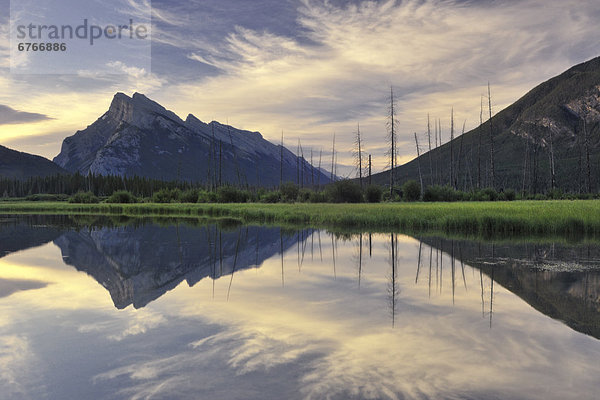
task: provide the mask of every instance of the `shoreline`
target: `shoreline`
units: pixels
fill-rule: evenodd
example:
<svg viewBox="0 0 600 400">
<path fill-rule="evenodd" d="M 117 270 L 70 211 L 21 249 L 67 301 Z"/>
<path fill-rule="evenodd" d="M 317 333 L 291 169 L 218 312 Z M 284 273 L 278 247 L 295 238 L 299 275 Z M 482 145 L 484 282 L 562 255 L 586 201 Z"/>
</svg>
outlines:
<svg viewBox="0 0 600 400">
<path fill-rule="evenodd" d="M 600 237 L 600 200 L 557 200 L 551 201 L 428 203 L 331 204 L 313 204 L 309 203 L 277 204 L 246 203 L 242 204 L 216 204 L 212 203 L 190 204 L 171 203 L 167 204 L 147 203 L 125 204 L 77 204 L 58 202 L 0 202 L 0 214 L 117 215 L 131 217 L 188 217 L 233 218 L 245 223 L 300 225 L 324 228 L 367 230 L 374 232 L 398 231 L 415 233 L 436 232 L 449 235 L 456 234 L 485 237 L 495 236 L 512 237 L 557 235 L 558 236 L 596 238 Z"/>
</svg>

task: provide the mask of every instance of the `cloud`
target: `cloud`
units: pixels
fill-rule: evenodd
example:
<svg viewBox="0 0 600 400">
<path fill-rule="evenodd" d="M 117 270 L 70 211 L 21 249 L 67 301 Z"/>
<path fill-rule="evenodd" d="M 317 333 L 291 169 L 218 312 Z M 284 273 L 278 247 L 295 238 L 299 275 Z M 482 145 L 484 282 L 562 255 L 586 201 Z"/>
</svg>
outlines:
<svg viewBox="0 0 600 400">
<path fill-rule="evenodd" d="M 364 128 L 367 146 L 380 146 L 385 136 L 386 104 L 390 85 L 394 86 L 398 99 L 402 134 L 409 138 L 414 131 L 425 131 L 427 112 L 442 120 L 445 128 L 448 124 L 451 106 L 455 107 L 457 120 L 467 120 L 467 130 L 478 123 L 480 96 L 489 80 L 492 84 L 494 107 L 496 112 L 510 104 L 535 85 L 573 65 L 596 55 L 598 43 L 593 21 L 600 16 L 594 1 L 578 2 L 577 8 L 566 2 L 544 2 L 537 0 L 524 0 L 512 2 L 473 2 L 430 0 L 388 1 L 360 1 L 347 5 L 326 1 L 302 0 L 298 11 L 297 21 L 300 28 L 293 37 L 238 26 L 224 38 L 220 46 L 196 49 L 188 54 L 189 58 L 220 69 L 221 75 L 204 79 L 171 95 L 181 108 L 185 104 L 199 104 L 200 112 L 226 115 L 246 128 L 258 129 L 273 139 L 282 129 L 316 147 L 331 147 L 324 138 L 337 130 L 341 149 L 348 149 L 347 154 L 340 154 L 340 161 L 349 161 L 352 144 L 351 131 L 358 120 Z M 402 156 L 414 156 L 414 145 L 400 149 Z"/>
<path fill-rule="evenodd" d="M 20 111 L 15 110 L 8 106 L 4 105 L 0 105 L 0 125 L 17 124 L 29 123 L 43 121 L 53 119 L 46 115 L 37 113 L 33 113 Z"/>
<path fill-rule="evenodd" d="M 14 293 L 21 291 L 32 290 L 38 289 L 46 287 L 48 283 L 39 281 L 29 280 L 9 280 L 0 278 L 0 298 L 4 297 L 8 297 Z"/>
<path fill-rule="evenodd" d="M 14 335 L 0 336 L 0 383 L 3 389 L 3 393 L 10 398 L 26 397 L 28 390 L 27 386 L 23 384 L 24 380 L 23 378 L 27 377 L 31 362 L 33 358 L 29 341 L 25 337 Z"/>
<path fill-rule="evenodd" d="M 452 106 L 456 121 L 466 121 L 467 131 L 478 124 L 480 97 L 489 81 L 492 86 L 494 112 L 500 111 L 538 84 L 576 64 L 596 56 L 600 43 L 595 27 L 600 11 L 595 0 L 570 1 L 518 0 L 507 2 L 461 0 L 422 0 L 336 1 L 315 0 L 242 2 L 235 0 L 198 0 L 189 2 L 153 2 L 153 50 L 152 71 L 133 69 L 125 65 L 114 65 L 128 76 L 122 80 L 108 79 L 81 71 L 80 76 L 23 80 L 12 76 L 0 97 L 0 102 L 23 108 L 22 93 L 38 93 L 27 103 L 60 120 L 73 97 L 84 98 L 88 112 L 66 117 L 69 127 L 81 128 L 94 120 L 81 118 L 101 114 L 105 109 L 90 109 L 108 101 L 116 91 L 145 93 L 180 115 L 192 113 L 204 120 L 228 121 L 240 128 L 261 131 L 267 139 L 277 141 L 283 129 L 288 143 L 301 139 L 304 147 L 329 152 L 333 132 L 337 133 L 340 164 L 351 164 L 352 135 L 357 122 L 361 123 L 366 153 L 373 154 L 374 172 L 385 168 L 386 112 L 390 85 L 394 87 L 398 102 L 401 141 L 406 142 L 398 154 L 403 161 L 416 156 L 412 137 L 413 131 L 422 135 L 426 128 L 427 114 L 442 120 L 446 140 Z M 126 7 L 143 12 L 147 8 L 147 0 L 128 0 Z M 37 108 L 37 99 L 42 99 L 48 108 Z"/>
</svg>

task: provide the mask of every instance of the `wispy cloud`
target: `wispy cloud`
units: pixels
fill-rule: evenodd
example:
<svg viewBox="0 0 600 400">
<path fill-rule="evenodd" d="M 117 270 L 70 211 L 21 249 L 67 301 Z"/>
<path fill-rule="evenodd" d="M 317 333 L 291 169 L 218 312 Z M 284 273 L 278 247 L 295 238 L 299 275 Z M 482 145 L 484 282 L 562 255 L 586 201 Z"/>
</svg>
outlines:
<svg viewBox="0 0 600 400">
<path fill-rule="evenodd" d="M 326 1 L 302 0 L 297 17 L 301 30 L 294 36 L 284 36 L 238 26 L 225 39 L 216 52 L 212 46 L 189 53 L 191 59 L 216 67 L 222 72 L 219 76 L 199 81 L 193 93 L 203 93 L 201 101 L 179 90 L 176 96 L 181 98 L 178 105 L 201 103 L 201 112 L 232 116 L 246 127 L 252 125 L 273 138 L 282 128 L 316 146 L 326 146 L 325 141 L 317 138 L 336 130 L 350 133 L 357 120 L 363 121 L 367 143 L 375 147 L 383 142 L 387 87 L 394 85 L 399 99 L 401 128 L 407 135 L 424 130 L 427 112 L 447 120 L 452 106 L 456 109 L 458 120 L 466 119 L 468 129 L 478 121 L 479 96 L 488 81 L 493 83 L 495 110 L 503 108 L 535 85 L 576 63 L 594 56 L 598 43 L 593 22 L 600 12 L 593 1 L 578 2 L 578 8 L 566 2 L 542 2 L 538 0 L 524 0 L 507 3 L 428 0 L 396 1 L 364 1 L 343 6 Z M 340 134 L 340 148 L 351 148 L 351 138 Z M 402 155 L 414 155 L 413 148 L 402 148 Z"/>
<path fill-rule="evenodd" d="M 53 118 L 48 117 L 47 115 L 36 113 L 27 112 L 15 110 L 8 106 L 4 105 L 0 105 L 0 125 L 29 123 L 48 120 Z"/>
<path fill-rule="evenodd" d="M 68 125 L 80 129 L 105 110 L 91 108 L 108 102 L 115 91 L 142 91 L 180 115 L 192 113 L 205 120 L 228 120 L 241 128 L 261 131 L 268 139 L 278 140 L 282 129 L 293 143 L 300 137 L 305 147 L 331 149 L 331 135 L 337 132 L 340 163 L 351 163 L 352 133 L 360 120 L 367 152 L 373 154 L 376 170 L 384 168 L 386 104 L 390 86 L 394 86 L 398 100 L 401 137 L 407 144 L 400 149 L 401 159 L 405 161 L 416 155 L 410 135 L 425 131 L 427 114 L 441 119 L 445 130 L 449 125 L 450 109 L 454 107 L 456 121 L 466 121 L 468 130 L 479 122 L 480 96 L 489 80 L 492 86 L 494 110 L 498 111 L 516 100 L 534 86 L 576 64 L 596 56 L 600 45 L 596 24 L 600 17 L 600 9 L 595 0 L 568 1 L 518 0 L 507 2 L 460 0 L 363 0 L 351 1 L 301 0 L 248 2 L 235 0 L 197 0 L 188 2 L 153 1 L 153 71 L 129 70 L 125 80 L 113 80 L 81 73 L 79 77 L 50 78 L 46 82 L 24 81 L 9 77 L 0 101 L 17 108 L 23 101 L 8 102 L 26 92 L 39 93 L 28 102 L 37 107 L 37 99 L 52 99 L 53 105 L 39 109 L 60 119 L 69 99 L 87 97 L 90 110 L 68 118 Z M 148 0 L 128 0 L 126 7 L 141 11 L 146 9 Z M 73 82 L 64 98 L 56 95 L 57 85 L 62 88 L 66 82 Z M 90 100 L 91 96 L 107 98 Z"/>
</svg>

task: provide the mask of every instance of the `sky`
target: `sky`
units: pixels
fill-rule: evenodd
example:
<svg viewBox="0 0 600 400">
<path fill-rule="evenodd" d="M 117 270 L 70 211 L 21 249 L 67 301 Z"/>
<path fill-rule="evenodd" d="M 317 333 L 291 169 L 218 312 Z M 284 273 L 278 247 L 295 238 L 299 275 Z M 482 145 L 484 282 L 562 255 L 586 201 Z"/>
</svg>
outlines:
<svg viewBox="0 0 600 400">
<path fill-rule="evenodd" d="M 386 122 L 391 87 L 396 97 L 400 164 L 416 157 L 413 132 L 417 133 L 424 148 L 426 141 L 427 117 L 441 120 L 444 142 L 449 138 L 451 109 L 460 131 L 464 122 L 467 131 L 479 124 L 481 98 L 490 81 L 494 114 L 517 100 L 533 87 L 577 64 L 598 56 L 600 7 L 597 0 L 516 0 L 506 1 L 484 0 L 221 0 L 152 0 L 152 38 L 150 67 L 143 69 L 121 64 L 123 75 L 112 76 L 82 72 L 59 75 L 27 75 L 10 73 L 10 2 L 0 0 L 0 145 L 52 158 L 59 153 L 63 139 L 90 125 L 107 110 L 115 92 L 142 93 L 184 118 L 190 113 L 204 121 L 224 121 L 238 128 L 261 132 L 266 139 L 278 143 L 283 130 L 286 145 L 294 152 L 299 138 L 306 154 L 311 150 L 331 158 L 332 138 L 335 132 L 340 175 L 352 175 L 352 148 L 359 123 L 365 152 L 373 155 L 373 172 L 386 169 Z M 149 0 L 121 0 L 136 9 L 149 6 Z"/>
</svg>

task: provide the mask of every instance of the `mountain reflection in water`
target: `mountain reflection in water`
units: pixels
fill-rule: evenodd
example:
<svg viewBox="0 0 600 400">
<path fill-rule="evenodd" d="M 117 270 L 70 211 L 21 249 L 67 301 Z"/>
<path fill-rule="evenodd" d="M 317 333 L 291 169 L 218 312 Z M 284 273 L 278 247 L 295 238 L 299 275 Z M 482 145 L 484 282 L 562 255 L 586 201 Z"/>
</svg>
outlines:
<svg viewBox="0 0 600 400">
<path fill-rule="evenodd" d="M 598 390 L 600 344 L 598 332 L 600 280 L 599 247 L 593 245 L 485 243 L 430 237 L 414 238 L 397 234 L 337 234 L 320 230 L 246 226 L 205 221 L 143 220 L 53 217 L 0 217 L 0 308 L 0 390 L 6 398 L 198 398 L 263 399 L 379 398 L 536 399 L 591 398 Z"/>
</svg>

